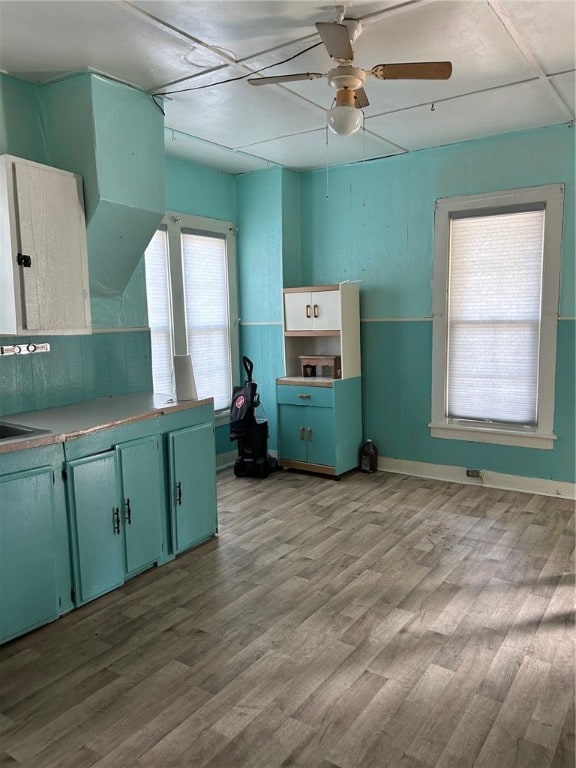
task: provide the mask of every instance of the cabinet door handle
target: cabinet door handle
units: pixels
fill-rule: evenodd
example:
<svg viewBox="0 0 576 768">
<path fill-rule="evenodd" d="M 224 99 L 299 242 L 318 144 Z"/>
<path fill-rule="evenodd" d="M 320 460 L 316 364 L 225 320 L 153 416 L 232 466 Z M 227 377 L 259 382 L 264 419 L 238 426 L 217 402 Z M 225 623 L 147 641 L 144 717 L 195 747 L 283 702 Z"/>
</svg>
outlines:
<svg viewBox="0 0 576 768">
<path fill-rule="evenodd" d="M 304 399 L 310 399 L 311 395 L 309 394 L 303 393 L 299 393 L 298 396 L 299 398 Z"/>
<path fill-rule="evenodd" d="M 317 304 L 314 304 L 314 318 L 318 318 L 319 316 L 319 309 Z"/>
<path fill-rule="evenodd" d="M 182 485 L 179 481 L 176 485 L 176 492 L 177 490 L 176 497 L 176 504 L 180 506 L 181 506 L 182 502 Z"/>
<path fill-rule="evenodd" d="M 126 518 L 128 525 L 131 525 L 132 520 L 132 516 L 130 503 L 130 499 L 128 497 L 125 501 L 126 511 Z"/>
<path fill-rule="evenodd" d="M 302 426 L 301 425 L 299 432 L 300 430 L 300 438 L 301 440 L 305 440 L 305 428 Z"/>
<path fill-rule="evenodd" d="M 312 441 L 312 430 L 310 427 L 306 429 L 307 435 L 307 439 L 308 441 Z"/>
<path fill-rule="evenodd" d="M 114 534 L 120 534 L 120 510 L 118 506 L 113 509 L 113 526 Z"/>
<path fill-rule="evenodd" d="M 311 308 L 310 304 L 307 304 L 306 307 L 306 316 L 307 318 L 311 318 Z"/>
</svg>

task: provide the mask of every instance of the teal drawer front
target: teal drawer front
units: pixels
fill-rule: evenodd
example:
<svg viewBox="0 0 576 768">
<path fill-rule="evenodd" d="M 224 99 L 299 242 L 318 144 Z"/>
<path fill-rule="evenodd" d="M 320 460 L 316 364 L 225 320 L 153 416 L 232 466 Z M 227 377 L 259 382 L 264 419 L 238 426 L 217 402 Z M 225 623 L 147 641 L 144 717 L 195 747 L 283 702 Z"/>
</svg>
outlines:
<svg viewBox="0 0 576 768">
<path fill-rule="evenodd" d="M 277 385 L 277 399 L 279 404 L 296 405 L 302 405 L 318 407 L 331 408 L 334 406 L 334 391 L 332 387 L 318 387 L 285 385 Z"/>
</svg>

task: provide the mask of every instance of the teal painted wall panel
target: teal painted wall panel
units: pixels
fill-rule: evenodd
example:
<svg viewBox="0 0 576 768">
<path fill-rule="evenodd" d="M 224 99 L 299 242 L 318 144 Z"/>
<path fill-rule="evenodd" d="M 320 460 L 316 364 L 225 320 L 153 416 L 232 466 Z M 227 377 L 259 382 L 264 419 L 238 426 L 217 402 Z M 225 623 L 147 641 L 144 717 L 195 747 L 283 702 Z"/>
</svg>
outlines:
<svg viewBox="0 0 576 768">
<path fill-rule="evenodd" d="M 361 280 L 362 312 L 367 317 L 400 316 L 418 316 L 428 302 L 431 262 L 426 274 L 418 271 L 414 282 L 414 270 L 408 256 L 408 230 L 406 216 L 409 208 L 407 186 L 408 167 L 392 159 L 341 167 L 328 170 L 328 193 L 326 187 L 326 170 L 303 175 L 302 183 L 302 267 L 304 285 L 329 284 L 349 280 Z"/>
<path fill-rule="evenodd" d="M 236 182 L 238 206 L 238 230 L 239 296 L 240 316 L 244 322 L 282 322 L 282 268 L 283 246 L 282 189 L 283 178 L 281 169 L 276 168 L 239 176 Z"/>
<path fill-rule="evenodd" d="M 272 450 L 277 448 L 276 378 L 284 375 L 283 346 L 283 330 L 281 325 L 241 325 L 240 332 L 240 340 L 242 353 L 250 358 L 254 365 L 253 378 L 257 384 L 260 395 L 261 405 L 256 412 L 256 418 L 269 420 L 269 438 L 268 447 Z"/>
<path fill-rule="evenodd" d="M 150 240 L 163 218 L 163 214 L 141 208 L 132 208 L 118 203 L 101 200 L 91 219 L 87 232 L 90 290 L 91 295 L 103 298 L 113 298 L 122 294 L 126 288 Z"/>
<path fill-rule="evenodd" d="M 553 478 L 566 479 L 570 478 L 575 482 L 576 466 L 576 365 L 575 361 L 576 347 L 576 322 L 566 320 L 558 322 L 557 349 L 557 354 L 555 408 L 555 432 L 558 437 L 554 450 Z"/>
<path fill-rule="evenodd" d="M 166 210 L 186 213 L 193 215 L 235 222 L 236 218 L 236 206 L 234 177 L 230 174 L 187 161 L 167 154 L 165 162 L 166 194 Z"/>
<path fill-rule="evenodd" d="M 163 216 L 165 205 L 164 172 L 165 168 L 164 123 L 162 112 L 149 95 L 139 90 L 99 76 L 92 76 L 92 83 L 97 170 L 100 195 L 107 200 L 117 202 L 124 206 L 150 211 Z M 155 224 L 150 227 L 153 234 Z M 97 151 L 103 147 L 106 151 Z"/>
<path fill-rule="evenodd" d="M 300 215 L 301 205 L 300 182 L 300 174 L 284 169 L 282 175 L 282 253 L 283 287 L 297 287 L 302 285 L 301 244 L 301 232 Z"/>
<path fill-rule="evenodd" d="M 37 162 L 47 163 L 47 144 L 42 112 L 42 92 L 40 87 L 7 75 L 0 72 L 0 154 L 10 154 Z"/>
<path fill-rule="evenodd" d="M 476 468 L 509 474 L 574 482 L 575 455 L 574 450 L 575 419 L 574 412 L 574 321 L 560 321 L 558 329 L 558 362 L 555 431 L 558 438 L 552 451 L 431 438 L 429 425 L 431 413 L 432 321 L 401 322 L 362 322 L 363 410 L 364 438 L 373 438 L 381 455 L 395 459 Z"/>
<path fill-rule="evenodd" d="M 136 331 L 73 336 L 62 336 L 50 337 L 51 352 L 32 355 L 0 357 L 0 416 L 66 405 L 101 397 L 116 396 L 152 391 L 150 339 L 148 331 Z M 0 344 L 14 343 L 14 337 L 0 337 Z M 26 337 L 19 337 L 19 342 L 24 344 L 35 339 Z"/>
<path fill-rule="evenodd" d="M 81 174 L 84 180 L 87 224 L 88 254 L 91 296 L 108 298 L 122 294 L 146 246 L 164 215 L 164 138 L 162 114 L 149 95 L 121 83 L 90 73 L 70 77 L 44 87 L 50 156 L 52 164 Z"/>
<path fill-rule="evenodd" d="M 216 427 L 215 432 L 215 447 L 217 455 L 227 453 L 236 450 L 236 443 L 231 441 L 230 440 L 230 433 L 229 424 L 224 426 Z"/>
<path fill-rule="evenodd" d="M 141 257 L 128 282 L 126 288 L 122 293 L 107 297 L 91 296 L 92 326 L 95 332 L 100 329 L 144 328 L 148 326 L 144 258 Z"/>
<path fill-rule="evenodd" d="M 409 317 L 429 317 L 431 313 L 432 291 L 434 204 L 437 198 L 560 182 L 566 185 L 560 314 L 574 317 L 574 130 L 563 125 L 534 131 L 510 134 L 333 169 L 328 172 L 328 197 L 325 170 L 304 174 L 302 178 L 302 252 L 304 277 L 311 284 L 330 283 L 345 279 L 362 279 L 362 314 L 364 318 Z"/>
<path fill-rule="evenodd" d="M 48 143 L 49 164 L 83 176 L 84 199 L 87 225 L 89 223 L 100 201 L 96 158 L 94 149 L 95 139 L 92 93 L 92 76 L 88 74 L 75 76 L 41 87 L 45 106 Z"/>
</svg>

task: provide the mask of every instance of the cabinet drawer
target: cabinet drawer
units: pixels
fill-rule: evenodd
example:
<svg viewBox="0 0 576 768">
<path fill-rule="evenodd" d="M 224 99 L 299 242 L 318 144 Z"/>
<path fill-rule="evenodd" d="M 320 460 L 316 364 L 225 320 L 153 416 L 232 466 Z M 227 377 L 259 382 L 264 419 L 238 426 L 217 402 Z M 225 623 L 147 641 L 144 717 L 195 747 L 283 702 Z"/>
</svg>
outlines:
<svg viewBox="0 0 576 768">
<path fill-rule="evenodd" d="M 279 404 L 302 405 L 329 408 L 334 407 L 334 393 L 333 388 L 329 387 L 294 386 L 290 385 L 278 385 L 277 390 L 277 398 Z"/>
</svg>

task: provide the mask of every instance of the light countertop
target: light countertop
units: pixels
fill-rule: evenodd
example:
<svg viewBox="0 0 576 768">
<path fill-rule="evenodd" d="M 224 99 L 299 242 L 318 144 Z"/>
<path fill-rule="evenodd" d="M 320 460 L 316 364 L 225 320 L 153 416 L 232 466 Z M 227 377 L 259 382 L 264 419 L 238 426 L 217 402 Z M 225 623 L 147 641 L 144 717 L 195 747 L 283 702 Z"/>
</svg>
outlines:
<svg viewBox="0 0 576 768">
<path fill-rule="evenodd" d="M 39 447 L 63 442 L 104 429 L 181 410 L 185 410 L 214 403 L 212 398 L 192 401 L 176 401 L 168 396 L 152 394 L 140 394 L 117 397 L 108 397 L 56 408 L 15 414 L 0 418 L 1 422 L 29 427 L 45 431 L 36 433 L 0 440 L 0 453 Z"/>
</svg>

